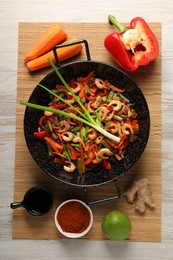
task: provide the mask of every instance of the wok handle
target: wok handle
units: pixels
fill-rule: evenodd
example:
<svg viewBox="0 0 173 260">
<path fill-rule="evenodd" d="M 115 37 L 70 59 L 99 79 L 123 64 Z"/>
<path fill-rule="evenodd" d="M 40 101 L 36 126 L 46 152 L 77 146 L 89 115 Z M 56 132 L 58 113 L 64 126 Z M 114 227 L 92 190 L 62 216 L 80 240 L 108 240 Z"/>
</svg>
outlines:
<svg viewBox="0 0 173 260">
<path fill-rule="evenodd" d="M 85 47 L 86 54 L 87 58 L 87 60 L 91 60 L 89 48 L 88 42 L 84 39 L 80 39 L 82 40 L 77 40 L 73 42 L 68 42 L 70 43 L 56 45 L 53 49 L 54 56 L 56 61 L 56 64 L 59 68 L 60 66 L 57 53 L 56 50 L 58 48 L 60 48 L 74 45 L 82 43 L 84 43 Z"/>
<path fill-rule="evenodd" d="M 119 199 L 121 196 L 120 186 L 118 181 L 117 179 L 113 182 L 115 182 L 116 190 L 116 195 L 112 197 L 102 199 L 94 201 L 89 201 L 88 198 L 88 190 L 93 187 L 91 187 L 87 188 L 89 187 L 84 187 L 84 189 L 85 201 L 87 205 L 95 205 L 100 204 L 106 202 L 108 202 Z"/>
</svg>

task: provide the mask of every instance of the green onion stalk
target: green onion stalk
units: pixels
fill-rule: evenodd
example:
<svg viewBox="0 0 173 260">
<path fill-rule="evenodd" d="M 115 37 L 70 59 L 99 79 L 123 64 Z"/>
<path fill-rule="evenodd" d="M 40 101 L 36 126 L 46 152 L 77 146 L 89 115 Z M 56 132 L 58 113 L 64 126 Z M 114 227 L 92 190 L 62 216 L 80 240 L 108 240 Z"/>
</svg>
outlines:
<svg viewBox="0 0 173 260">
<path fill-rule="evenodd" d="M 32 103 L 25 101 L 20 101 L 20 104 L 29 107 L 45 111 L 49 111 L 63 116 L 72 118 L 77 120 L 93 128 L 106 137 L 117 142 L 120 142 L 120 138 L 108 132 L 100 126 L 100 122 L 94 120 L 88 111 L 80 100 L 78 96 L 76 96 L 72 89 L 70 87 L 66 82 L 51 59 L 49 58 L 48 60 L 58 77 L 62 83 L 67 89 L 71 94 L 75 100 L 77 102 L 84 112 L 85 113 L 82 113 L 78 110 L 66 100 L 61 97 L 49 89 L 44 86 L 40 84 L 38 85 L 43 88 L 48 92 L 56 97 L 64 103 L 69 106 L 73 108 L 81 117 L 78 116 L 72 113 L 68 113 L 64 111 L 58 109 L 52 108 L 48 106 L 44 106 Z"/>
</svg>

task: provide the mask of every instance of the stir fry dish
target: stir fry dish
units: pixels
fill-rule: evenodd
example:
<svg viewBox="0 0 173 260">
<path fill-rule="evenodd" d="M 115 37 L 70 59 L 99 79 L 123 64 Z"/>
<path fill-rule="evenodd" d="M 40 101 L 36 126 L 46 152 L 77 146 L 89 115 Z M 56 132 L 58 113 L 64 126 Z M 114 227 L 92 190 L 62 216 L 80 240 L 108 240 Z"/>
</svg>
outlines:
<svg viewBox="0 0 173 260">
<path fill-rule="evenodd" d="M 123 159 L 125 155 L 126 149 L 130 143 L 136 140 L 139 129 L 136 112 L 134 106 L 124 94 L 125 90 L 119 88 L 105 80 L 95 77 L 95 72 L 91 71 L 86 77 L 79 77 L 70 81 L 67 86 L 72 90 L 71 94 L 64 84 L 57 84 L 53 90 L 49 91 L 51 100 L 48 106 L 50 109 L 45 110 L 43 115 L 38 122 L 38 131 L 33 133 L 35 137 L 42 140 L 47 144 L 49 156 L 52 156 L 55 163 L 61 164 L 66 172 L 73 172 L 77 170 L 78 174 L 84 174 L 88 169 L 92 169 L 100 165 L 107 170 L 111 170 L 111 164 L 115 161 L 119 161 Z M 97 127 L 92 127 L 96 124 L 85 124 L 84 110 L 81 108 L 84 107 L 91 119 L 96 122 Z M 78 98 L 83 106 L 81 107 L 72 94 L 72 91 Z M 116 138 L 109 138 L 109 134 L 114 137 Z M 54 112 L 59 110 L 59 114 Z M 103 133 L 99 129 L 103 129 Z"/>
</svg>

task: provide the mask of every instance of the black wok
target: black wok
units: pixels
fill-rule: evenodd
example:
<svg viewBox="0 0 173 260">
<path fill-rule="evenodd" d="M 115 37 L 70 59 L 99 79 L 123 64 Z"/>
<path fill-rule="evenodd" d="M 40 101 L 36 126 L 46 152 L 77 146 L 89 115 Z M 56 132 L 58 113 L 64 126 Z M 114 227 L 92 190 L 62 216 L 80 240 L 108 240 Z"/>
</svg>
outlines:
<svg viewBox="0 0 173 260">
<path fill-rule="evenodd" d="M 91 60 L 88 45 L 85 40 L 80 40 L 85 44 L 87 56 L 87 61 L 76 61 L 59 67 L 59 71 L 64 78 L 68 83 L 73 78 L 80 76 L 84 77 L 94 70 L 96 77 L 106 79 L 111 83 L 116 85 L 126 90 L 124 95 L 132 101 L 138 114 L 139 132 L 137 140 L 129 145 L 125 154 L 125 158 L 119 162 L 112 164 L 112 170 L 108 171 L 98 166 L 98 167 L 80 176 L 76 172 L 70 173 L 65 172 L 62 166 L 54 163 L 52 157 L 48 156 L 47 147 L 42 140 L 38 140 L 33 136 L 33 132 L 37 131 L 39 118 L 43 115 L 43 111 L 37 110 L 32 108 L 26 107 L 24 117 L 24 132 L 27 146 L 34 160 L 42 170 L 56 180 L 72 185 L 84 188 L 87 203 L 90 204 L 98 203 L 99 202 L 88 202 L 87 195 L 87 188 L 105 184 L 111 181 L 115 181 L 117 193 L 115 197 L 101 200 L 101 202 L 109 200 L 120 198 L 120 190 L 118 182 L 118 178 L 128 173 L 129 169 L 138 161 L 143 152 L 146 147 L 149 135 L 150 127 L 150 118 L 148 106 L 145 98 L 141 90 L 129 76 L 119 69 L 113 66 L 104 63 Z M 47 106 L 50 100 L 49 94 L 45 90 L 38 86 L 36 86 L 29 99 L 29 102 Z M 54 88 L 57 83 L 60 83 L 58 78 L 54 71 L 52 72 L 42 79 L 40 83 L 50 89 Z M 56 57 L 57 61 L 58 63 L 58 57 Z M 58 49 L 60 46 L 56 46 Z"/>
</svg>

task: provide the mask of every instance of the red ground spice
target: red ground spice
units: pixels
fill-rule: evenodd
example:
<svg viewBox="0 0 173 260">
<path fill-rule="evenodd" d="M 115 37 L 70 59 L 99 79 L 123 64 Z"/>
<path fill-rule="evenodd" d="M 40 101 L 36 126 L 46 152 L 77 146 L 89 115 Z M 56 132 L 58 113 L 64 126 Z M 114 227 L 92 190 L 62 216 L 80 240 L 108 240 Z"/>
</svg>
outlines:
<svg viewBox="0 0 173 260">
<path fill-rule="evenodd" d="M 90 221 L 90 214 L 84 205 L 79 202 L 75 201 L 71 201 L 63 205 L 60 209 L 57 216 L 57 219 L 61 227 L 64 232 L 76 233 L 80 233 L 84 231 L 89 225 Z"/>
</svg>

